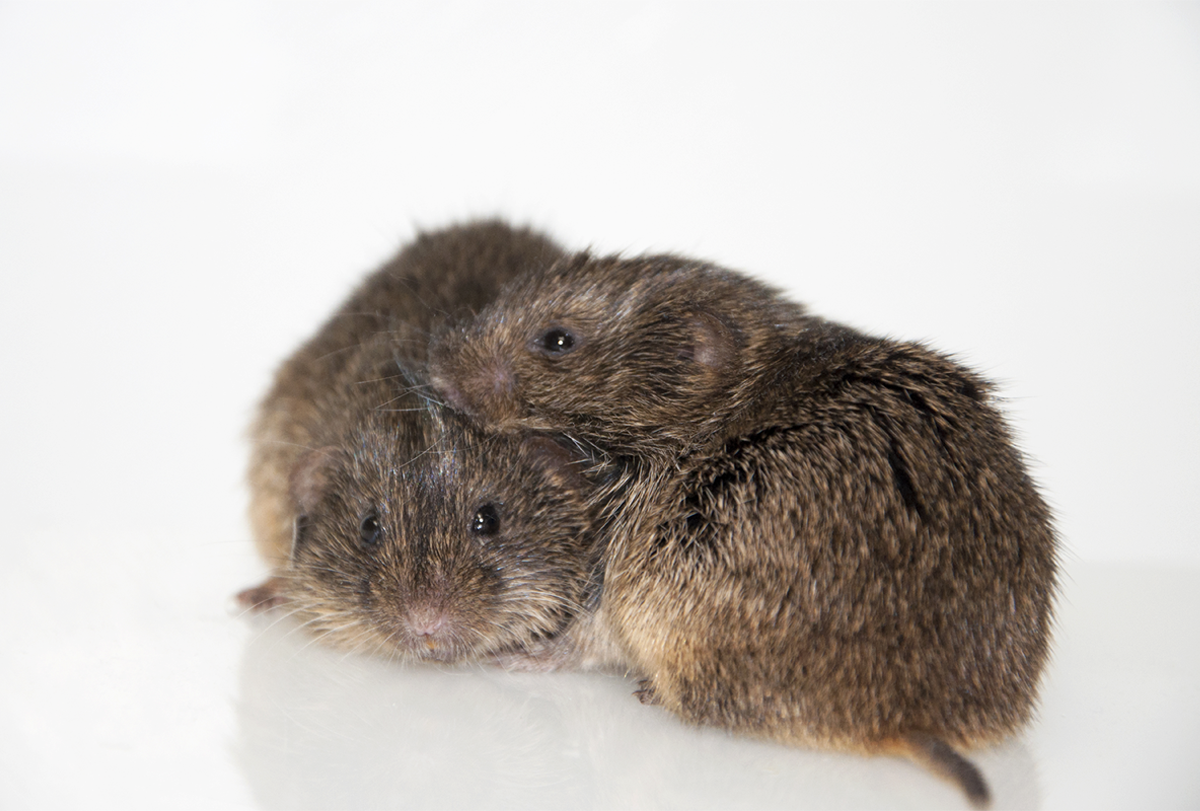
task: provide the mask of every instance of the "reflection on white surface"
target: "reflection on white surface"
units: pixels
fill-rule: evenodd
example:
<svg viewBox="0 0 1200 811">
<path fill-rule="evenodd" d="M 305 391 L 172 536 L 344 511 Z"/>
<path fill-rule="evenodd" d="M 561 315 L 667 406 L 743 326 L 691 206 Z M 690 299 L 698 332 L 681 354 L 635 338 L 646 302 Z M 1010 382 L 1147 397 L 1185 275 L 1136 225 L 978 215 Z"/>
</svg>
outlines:
<svg viewBox="0 0 1200 811">
<path fill-rule="evenodd" d="M 631 694 L 633 682 L 611 675 L 570 673 L 524 674 L 485 668 L 406 666 L 325 650 L 284 621 L 256 617 L 241 662 L 234 758 L 260 807 L 534 808 L 966 808 L 959 793 L 904 760 L 795 749 L 686 726 L 661 709 L 641 705 Z M 1052 663 L 1043 684 L 1040 718 L 1022 735 L 999 747 L 972 753 L 992 786 L 996 808 L 1184 808 L 1200 806 L 1200 780 L 1194 767 L 1200 752 L 1200 647 L 1193 642 L 1200 614 L 1200 569 L 1066 561 Z"/>
<path fill-rule="evenodd" d="M 632 683 L 619 677 L 595 674 L 516 674 L 493 669 L 405 666 L 345 655 L 313 645 L 287 623 L 262 619 L 247 647 L 241 669 L 236 759 L 261 807 L 269 808 L 395 807 L 400 808 L 966 808 L 959 793 L 904 760 L 801 750 L 733 737 L 717 730 L 688 728 L 663 711 L 642 705 L 631 695 Z M 1035 769 L 1026 747 L 1019 742 L 978 753 L 977 760 L 997 790 L 997 808 L 1030 808 L 1040 806 Z"/>
<path fill-rule="evenodd" d="M 17 555 L 18 568 L 0 571 L 0 601 L 9 624 L 0 656 L 0 808 L 515 808 L 965 808 L 958 792 L 906 761 L 795 749 L 685 726 L 660 709 L 639 704 L 627 679 L 600 674 L 514 674 L 492 669 L 407 666 L 328 651 L 284 622 L 222 613 L 226 600 L 250 575 L 249 558 L 234 545 L 180 546 L 138 542 L 126 553 L 79 550 L 75 577 L 63 577 L 54 543 L 41 538 Z M 1200 570 L 1186 566 L 1103 564 L 1067 560 L 1052 661 L 1042 692 L 1040 719 L 1008 745 L 973 754 L 992 786 L 998 808 L 1200 808 L 1200 647 L 1193 642 L 1200 611 Z M 151 568 L 134 575 L 139 559 Z"/>
</svg>

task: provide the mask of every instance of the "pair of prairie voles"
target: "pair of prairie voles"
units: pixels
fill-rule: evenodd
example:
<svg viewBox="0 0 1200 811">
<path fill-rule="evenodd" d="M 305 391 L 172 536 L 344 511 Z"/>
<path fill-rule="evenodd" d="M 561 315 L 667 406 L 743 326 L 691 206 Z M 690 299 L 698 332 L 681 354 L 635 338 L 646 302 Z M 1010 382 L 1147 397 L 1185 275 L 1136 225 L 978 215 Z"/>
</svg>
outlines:
<svg viewBox="0 0 1200 811">
<path fill-rule="evenodd" d="M 983 777 L 955 750 L 1001 739 L 1029 720 L 1047 652 L 1056 575 L 1055 538 L 1048 515 L 982 378 L 920 345 L 874 338 L 821 319 L 739 274 L 680 257 L 604 258 L 568 254 L 537 233 L 484 221 L 422 236 L 363 284 L 322 329 L 283 365 L 253 427 L 252 522 L 273 577 L 241 596 L 248 605 L 284 605 L 315 631 L 340 644 L 407 658 L 492 661 L 512 668 L 618 668 L 642 679 L 639 697 L 695 722 L 792 743 L 907 755 L 960 785 L 976 805 L 989 800 Z"/>
</svg>

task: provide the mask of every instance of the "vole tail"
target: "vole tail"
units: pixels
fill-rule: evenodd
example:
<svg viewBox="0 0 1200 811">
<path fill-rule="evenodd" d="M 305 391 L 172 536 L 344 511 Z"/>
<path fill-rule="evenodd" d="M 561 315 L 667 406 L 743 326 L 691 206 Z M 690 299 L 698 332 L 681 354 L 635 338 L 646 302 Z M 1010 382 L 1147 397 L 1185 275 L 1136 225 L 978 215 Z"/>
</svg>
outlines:
<svg viewBox="0 0 1200 811">
<path fill-rule="evenodd" d="M 895 740 L 895 745 L 898 750 L 918 764 L 960 787 L 973 807 L 982 809 L 990 806 L 991 800 L 990 792 L 984 777 L 977 767 L 943 740 L 932 735 L 921 733 L 909 733 Z"/>
</svg>

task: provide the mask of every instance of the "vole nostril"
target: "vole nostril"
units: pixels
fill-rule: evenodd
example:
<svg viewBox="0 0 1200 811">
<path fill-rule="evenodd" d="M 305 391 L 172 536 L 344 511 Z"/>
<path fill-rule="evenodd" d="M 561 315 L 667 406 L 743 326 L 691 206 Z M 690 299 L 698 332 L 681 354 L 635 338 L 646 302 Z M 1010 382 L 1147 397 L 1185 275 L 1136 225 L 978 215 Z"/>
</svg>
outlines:
<svg viewBox="0 0 1200 811">
<path fill-rule="evenodd" d="M 450 407 L 458 411 L 466 413 L 472 413 L 469 402 L 461 390 L 448 379 L 438 376 L 433 376 L 430 382 L 433 388 Z"/>
<path fill-rule="evenodd" d="M 405 617 L 405 622 L 414 635 L 420 637 L 434 637 L 449 626 L 449 620 L 444 610 L 426 606 L 410 608 Z"/>
<path fill-rule="evenodd" d="M 449 374 L 435 374 L 431 376 L 431 384 L 448 406 L 471 417 L 509 411 L 518 383 L 517 376 L 503 359 L 496 358 L 481 363 L 468 374 L 460 377 Z"/>
</svg>

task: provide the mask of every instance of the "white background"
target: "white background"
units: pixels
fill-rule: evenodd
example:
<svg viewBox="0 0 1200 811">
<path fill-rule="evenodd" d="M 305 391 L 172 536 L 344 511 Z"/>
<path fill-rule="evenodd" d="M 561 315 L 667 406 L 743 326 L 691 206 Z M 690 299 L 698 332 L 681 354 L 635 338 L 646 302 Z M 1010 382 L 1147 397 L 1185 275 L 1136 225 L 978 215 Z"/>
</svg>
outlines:
<svg viewBox="0 0 1200 811">
<path fill-rule="evenodd" d="M 630 684 L 614 677 L 389 667 L 324 652 L 283 628 L 234 616 L 227 597 L 262 576 L 244 522 L 244 428 L 273 368 L 361 278 L 421 228 L 494 213 L 545 229 L 571 248 L 686 252 L 763 276 L 820 312 L 873 332 L 929 341 L 1001 382 L 1010 416 L 1060 522 L 1065 576 L 1055 660 L 1046 681 L 1041 720 L 1011 745 L 978 755 L 1002 806 L 1200 807 L 1200 652 L 1200 543 L 1200 6 L 1193 4 L 625 4 L 243 3 L 0 3 L 0 659 L 0 807 L 519 807 L 777 807 L 961 805 L 960 797 L 906 763 L 783 749 L 687 728 L 628 697 Z"/>
</svg>

